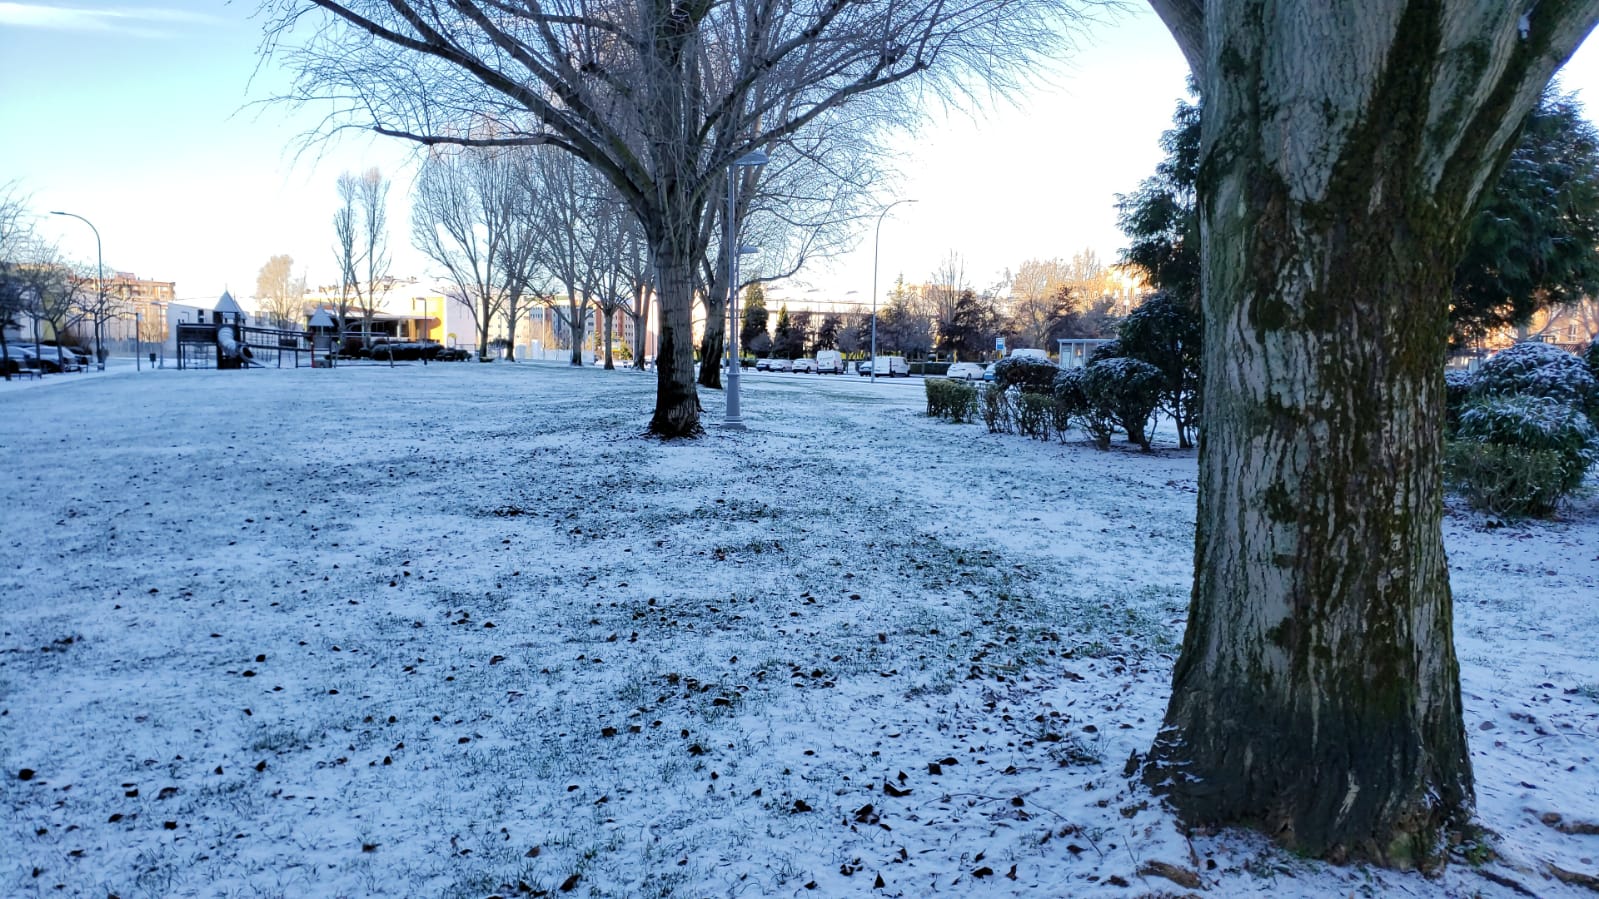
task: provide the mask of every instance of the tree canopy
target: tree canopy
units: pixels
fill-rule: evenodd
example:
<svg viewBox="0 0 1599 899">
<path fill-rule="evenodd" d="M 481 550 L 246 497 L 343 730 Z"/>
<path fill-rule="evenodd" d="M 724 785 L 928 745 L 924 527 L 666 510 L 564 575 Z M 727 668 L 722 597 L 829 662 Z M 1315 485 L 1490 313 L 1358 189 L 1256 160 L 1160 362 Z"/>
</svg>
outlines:
<svg viewBox="0 0 1599 899">
<path fill-rule="evenodd" d="M 1550 306 L 1572 302 L 1599 291 L 1599 133 L 1585 118 L 1579 101 L 1550 88 L 1524 122 L 1519 142 L 1500 174 L 1495 187 L 1473 219 L 1467 249 L 1455 273 L 1450 317 L 1456 342 L 1467 342 L 1504 328 L 1525 326 L 1535 313 Z"/>
</svg>

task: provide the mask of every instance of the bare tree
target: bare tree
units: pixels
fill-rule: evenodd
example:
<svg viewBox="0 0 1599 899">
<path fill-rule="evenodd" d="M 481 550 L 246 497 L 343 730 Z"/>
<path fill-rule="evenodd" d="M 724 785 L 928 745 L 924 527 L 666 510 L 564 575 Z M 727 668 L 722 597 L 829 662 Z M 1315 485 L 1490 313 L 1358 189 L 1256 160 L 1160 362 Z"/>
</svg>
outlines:
<svg viewBox="0 0 1599 899">
<path fill-rule="evenodd" d="M 912 303 L 932 322 L 933 330 L 942 343 L 958 330 L 956 320 L 961 297 L 971 292 L 971 286 L 965 272 L 963 256 L 951 249 L 937 269 L 932 273 L 926 286 Z"/>
<path fill-rule="evenodd" d="M 28 208 L 29 198 L 22 193 L 18 182 L 11 181 L 0 185 L 0 374 L 8 381 L 11 377 L 10 356 L 6 334 L 9 329 L 18 326 L 25 302 L 25 284 L 18 271 L 23 249 L 31 238 L 32 231 Z"/>
<path fill-rule="evenodd" d="M 292 275 L 293 258 L 286 254 L 272 255 L 258 273 L 255 294 L 258 306 L 278 328 L 290 328 L 303 326 L 305 286 L 304 277 L 296 278 Z"/>
<path fill-rule="evenodd" d="M 754 149 L 778 146 L 827 113 L 869 92 L 911 83 L 936 91 L 962 91 L 980 84 L 1005 88 L 1043 54 L 1065 45 L 1060 19 L 1077 14 L 1069 0 L 970 0 L 953 8 L 940 0 L 865 0 L 816 4 L 777 0 L 742 0 L 688 5 L 627 0 L 567 0 L 511 5 L 495 0 L 456 0 L 446 5 L 416 0 L 265 0 L 268 50 L 295 41 L 284 53 L 299 73 L 297 99 L 333 99 L 343 107 L 333 126 L 353 118 L 384 134 L 428 144 L 552 144 L 587 161 L 617 189 L 642 224 L 654 258 L 662 316 L 659 375 L 650 432 L 667 437 L 693 436 L 701 431 L 691 331 L 696 269 L 708 248 L 701 225 L 730 164 Z"/>
<path fill-rule="evenodd" d="M 1048 336 L 1065 310 L 1064 302 L 1070 294 L 1068 266 L 1056 257 L 1048 260 L 1033 259 L 1024 261 L 1010 278 L 1009 321 L 1017 336 L 1018 345 L 1029 347 L 1045 347 Z"/>
<path fill-rule="evenodd" d="M 547 271 L 541 267 L 539 254 L 544 244 L 538 214 L 538 196 L 543 187 L 534 155 L 537 147 L 511 147 L 496 151 L 495 163 L 505 168 L 509 182 L 500 199 L 507 207 L 503 223 L 505 234 L 495 258 L 491 260 L 504 294 L 504 300 L 508 359 L 516 361 L 515 350 L 517 325 L 529 302 L 539 302 L 546 293 Z"/>
<path fill-rule="evenodd" d="M 352 299 L 357 290 L 359 261 L 357 241 L 359 182 L 352 173 L 346 172 L 337 177 L 336 188 L 339 204 L 334 214 L 333 221 L 335 236 L 335 255 L 340 275 L 336 315 L 339 332 L 339 345 L 342 350 Z"/>
<path fill-rule="evenodd" d="M 534 154 L 540 187 L 536 206 L 538 223 L 544 238 L 540 260 L 560 289 L 547 297 L 546 303 L 567 329 L 571 366 L 582 366 L 582 351 L 594 298 L 601 251 L 593 238 L 594 217 L 606 215 L 605 204 L 610 203 L 608 187 L 589 166 L 570 154 L 543 151 Z"/>
<path fill-rule="evenodd" d="M 628 285 L 629 301 L 620 311 L 633 323 L 634 337 L 632 349 L 634 368 L 643 371 L 648 364 L 647 353 L 647 340 L 651 308 L 654 304 L 654 271 L 643 232 L 636 218 L 628 219 L 617 264 Z"/>
<path fill-rule="evenodd" d="M 1151 0 L 1196 73 L 1203 99 L 1198 200 L 1203 253 L 1204 387 L 1193 598 L 1168 708 L 1144 774 L 1191 823 L 1253 822 L 1306 854 L 1426 867 L 1442 864 L 1447 832 L 1465 826 L 1473 808 L 1473 776 L 1462 711 L 1443 521 L 1441 467 L 1449 297 L 1471 216 L 1547 82 L 1599 20 L 1599 0 L 1526 3 L 1282 0 Z"/>
<path fill-rule="evenodd" d="M 100 368 L 103 369 L 106 353 L 103 337 L 107 332 L 109 323 L 115 320 L 133 317 L 128 298 L 118 293 L 108 292 L 99 265 L 75 266 L 74 274 L 70 277 L 72 309 L 68 317 L 72 322 L 83 321 L 88 322 L 95 340 L 95 350 Z M 58 330 L 57 344 L 66 338 L 62 330 Z"/>
<path fill-rule="evenodd" d="M 506 293 L 500 278 L 504 270 L 496 263 L 502 260 L 502 248 L 517 225 L 522 187 L 503 159 L 503 153 L 493 149 L 440 147 L 432 151 L 422 165 L 413 194 L 412 237 L 415 246 L 443 269 L 455 292 L 473 317 L 479 358 L 487 360 L 492 323 L 503 313 Z"/>
<path fill-rule="evenodd" d="M 384 304 L 395 283 L 389 271 L 391 261 L 387 244 L 387 199 L 390 183 L 374 166 L 362 174 L 355 183 L 355 236 L 358 243 L 359 276 L 352 285 L 356 305 L 362 316 L 362 343 L 370 348 L 372 327 L 375 314 Z"/>
<path fill-rule="evenodd" d="M 882 180 L 881 146 L 875 133 L 894 118 L 874 104 L 862 102 L 828 114 L 772 149 L 772 162 L 759 168 L 740 168 L 734 206 L 739 222 L 740 244 L 754 247 L 757 253 L 739 263 L 739 289 L 795 276 L 814 260 L 830 257 L 849 249 L 855 240 L 855 224 L 867 214 L 873 185 Z M 725 203 L 710 206 L 702 227 L 707 244 L 715 248 L 703 259 L 700 299 L 705 311 L 705 327 L 701 342 L 701 360 L 723 356 L 727 315 L 727 279 L 730 273 L 726 242 Z M 700 365 L 699 385 L 720 389 L 722 368 L 716 365 Z"/>
<path fill-rule="evenodd" d="M 22 309 L 31 319 L 33 344 L 37 345 L 43 337 L 40 327 L 41 323 L 48 324 L 57 344 L 57 362 L 64 360 L 64 352 L 60 346 L 68 331 L 82 320 L 85 296 L 95 293 L 94 276 L 79 276 L 55 245 L 36 236 L 28 239 L 17 248 L 20 259 L 13 275 L 19 285 Z"/>
<path fill-rule="evenodd" d="M 589 293 L 602 316 L 599 334 L 603 344 L 604 369 L 614 370 L 613 351 L 616 316 L 631 310 L 636 299 L 637 286 L 628 269 L 630 252 L 638 245 L 636 221 L 608 184 L 596 180 L 596 186 L 605 192 L 592 203 L 586 224 L 586 238 L 593 243 L 594 257 Z"/>
</svg>

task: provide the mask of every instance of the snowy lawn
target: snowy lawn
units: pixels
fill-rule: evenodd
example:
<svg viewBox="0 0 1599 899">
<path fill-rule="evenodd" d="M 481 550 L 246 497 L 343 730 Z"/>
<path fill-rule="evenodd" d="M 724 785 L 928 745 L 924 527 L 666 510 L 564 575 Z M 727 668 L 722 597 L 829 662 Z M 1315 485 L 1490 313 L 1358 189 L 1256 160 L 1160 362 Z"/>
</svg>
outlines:
<svg viewBox="0 0 1599 899">
<path fill-rule="evenodd" d="M 1599 503 L 1584 498 L 1560 521 L 1504 526 L 1458 510 L 1447 521 L 1466 705 L 1483 824 L 1500 835 L 1495 863 L 1455 862 L 1440 879 L 1302 861 L 1239 831 L 1189 837 L 1123 770 L 1150 743 L 1164 707 L 1190 582 L 1196 460 L 1167 440 L 1156 454 L 1037 442 L 924 419 L 921 383 L 756 373 L 744 378 L 749 429 L 666 445 L 639 436 L 653 398 L 653 376 L 540 364 L 449 365 L 240 372 L 126 372 L 0 388 L 0 762 L 0 895 L 11 896 L 1093 896 L 1209 895 L 1346 896 L 1592 895 L 1599 853 Z"/>
</svg>

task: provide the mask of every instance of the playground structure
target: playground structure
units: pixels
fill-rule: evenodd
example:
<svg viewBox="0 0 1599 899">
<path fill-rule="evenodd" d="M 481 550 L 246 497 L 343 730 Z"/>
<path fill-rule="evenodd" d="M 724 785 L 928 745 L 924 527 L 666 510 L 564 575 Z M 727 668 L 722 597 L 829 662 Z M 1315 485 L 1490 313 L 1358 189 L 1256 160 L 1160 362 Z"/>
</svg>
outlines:
<svg viewBox="0 0 1599 899">
<path fill-rule="evenodd" d="M 212 313 L 211 320 L 207 322 L 204 310 L 198 311 L 196 322 L 179 322 L 176 327 L 177 365 L 179 369 L 196 368 L 235 369 L 272 367 L 283 368 L 285 355 L 289 356 L 293 367 L 301 367 L 301 353 L 306 354 L 306 365 L 313 362 L 312 335 L 303 330 L 251 327 L 242 308 L 225 290 Z"/>
</svg>

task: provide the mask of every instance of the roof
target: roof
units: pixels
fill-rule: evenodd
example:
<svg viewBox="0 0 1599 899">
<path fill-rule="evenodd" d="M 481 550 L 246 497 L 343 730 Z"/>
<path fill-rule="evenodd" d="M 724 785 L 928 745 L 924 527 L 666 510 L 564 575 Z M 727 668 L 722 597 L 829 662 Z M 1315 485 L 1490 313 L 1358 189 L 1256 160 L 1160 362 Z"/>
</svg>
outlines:
<svg viewBox="0 0 1599 899">
<path fill-rule="evenodd" d="M 226 313 L 243 315 L 244 311 L 230 293 L 225 290 L 219 299 L 214 311 L 218 313 Z"/>
</svg>

